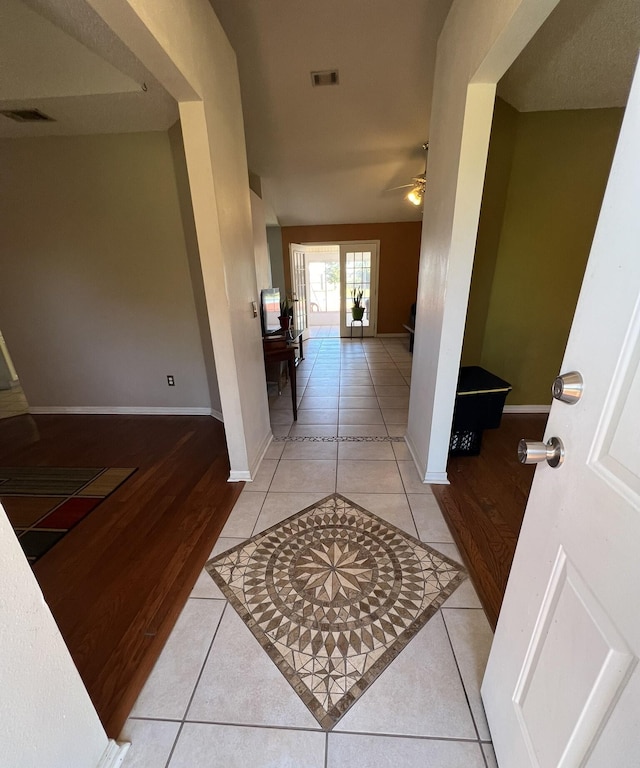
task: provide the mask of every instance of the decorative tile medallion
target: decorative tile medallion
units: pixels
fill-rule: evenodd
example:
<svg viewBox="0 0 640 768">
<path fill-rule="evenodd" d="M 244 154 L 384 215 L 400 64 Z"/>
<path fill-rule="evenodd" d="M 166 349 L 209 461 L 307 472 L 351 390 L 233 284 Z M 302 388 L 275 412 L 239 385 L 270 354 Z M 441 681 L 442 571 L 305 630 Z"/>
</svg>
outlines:
<svg viewBox="0 0 640 768">
<path fill-rule="evenodd" d="M 337 493 L 333 494 L 209 561 L 206 568 L 245 623 L 324 729 L 330 730 L 466 577 L 462 566 Z"/>
</svg>

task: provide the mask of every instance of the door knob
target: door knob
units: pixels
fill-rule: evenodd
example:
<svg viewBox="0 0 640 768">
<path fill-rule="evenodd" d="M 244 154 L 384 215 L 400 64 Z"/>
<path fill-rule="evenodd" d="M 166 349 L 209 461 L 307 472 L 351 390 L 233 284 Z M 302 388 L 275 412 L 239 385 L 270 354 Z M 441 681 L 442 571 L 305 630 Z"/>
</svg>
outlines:
<svg viewBox="0 0 640 768">
<path fill-rule="evenodd" d="M 583 377 L 579 372 L 575 371 L 570 372 L 559 376 L 554 380 L 552 387 L 552 394 L 555 399 L 570 404 L 576 404 L 581 397 L 583 392 Z"/>
<path fill-rule="evenodd" d="M 533 464 L 542 462 L 546 460 L 549 465 L 554 468 L 560 465 L 564 458 L 564 447 L 562 441 L 556 437 L 552 437 L 547 443 L 534 441 L 530 441 L 525 439 L 520 440 L 518 446 L 518 460 L 524 464 Z"/>
</svg>

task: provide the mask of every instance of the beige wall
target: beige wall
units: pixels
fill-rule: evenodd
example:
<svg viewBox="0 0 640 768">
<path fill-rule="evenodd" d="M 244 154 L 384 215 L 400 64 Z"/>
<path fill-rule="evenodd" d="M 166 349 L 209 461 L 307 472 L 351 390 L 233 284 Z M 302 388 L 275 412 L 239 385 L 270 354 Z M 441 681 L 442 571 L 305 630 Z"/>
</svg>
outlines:
<svg viewBox="0 0 640 768">
<path fill-rule="evenodd" d="M 263 200 L 253 190 L 250 192 L 251 202 L 251 209 L 253 230 L 254 252 L 256 275 L 257 290 L 272 287 L 271 265 L 269 255 L 269 248 L 267 240 L 267 231 Z"/>
<path fill-rule="evenodd" d="M 198 244 L 231 469 L 230 480 L 251 480 L 271 439 L 259 317 L 253 316 L 252 301 L 258 301 L 255 268 L 251 214 L 240 89 L 235 55 L 212 9 L 207 0 L 184 0 L 180 3 L 159 3 L 155 0 L 86 0 L 179 104 L 180 114 Z"/>
<path fill-rule="evenodd" d="M 222 409 L 218 385 L 213 346 L 209 324 L 208 311 L 192 204 L 180 120 L 168 131 L 171 148 L 186 248 L 197 317 L 204 360 L 207 376 L 212 414 L 222 420 Z"/>
<path fill-rule="evenodd" d="M 270 433 L 259 323 L 250 312 L 250 301 L 257 296 L 241 106 L 235 56 L 207 0 L 183 0 L 178 4 L 144 0 L 85 0 L 181 105 L 181 116 L 186 118 L 185 144 L 203 280 L 223 405 L 232 479 L 250 478 L 270 440 Z M 7 682 L 0 696 L 0 739 L 6 760 L 15 765 L 26 743 L 33 751 L 32 765 L 95 766 L 108 741 L 91 703 L 64 655 L 62 643 L 4 514 L 0 512 L 0 559 L 3 581 L 0 597 L 0 636 L 2 679 Z M 67 239 L 91 234 L 92 230 L 75 217 L 75 210 L 90 212 L 103 227 L 92 236 L 99 254 L 103 249 L 98 238 L 115 225 L 102 214 L 112 199 L 111 190 L 104 200 L 92 192 L 92 208 L 82 197 L 82 188 L 64 198 L 65 205 L 37 193 L 40 181 L 49 191 L 56 178 L 41 177 L 39 165 L 32 161 L 30 179 L 17 180 L 25 200 L 10 198 L 6 207 L 19 218 L 12 242 L 4 239 L 4 219 L 2 223 L 3 250 L 0 277 L 0 328 L 9 331 L 2 321 L 5 312 L 18 317 L 22 289 L 30 290 L 32 256 L 25 265 L 20 263 L 21 242 L 43 244 L 38 261 L 41 273 L 67 288 L 87 287 L 90 255 L 83 249 L 65 251 L 64 271 L 56 268 L 57 249 L 27 230 L 22 203 L 39 202 L 39 221 L 61 229 Z M 147 255 L 158 249 L 156 260 L 127 264 L 120 253 L 112 257 L 120 269 L 107 271 L 112 280 L 94 287 L 97 296 L 108 295 L 97 307 L 109 307 L 100 318 L 105 325 L 114 320 L 131 320 L 130 292 L 135 292 L 137 316 L 158 321 L 161 331 L 171 324 L 178 302 L 178 332 L 187 331 L 186 345 L 200 349 L 186 257 L 179 268 L 166 255 L 163 236 L 176 243 L 176 234 L 161 221 L 156 228 L 139 237 Z M 105 181 L 124 172 L 133 189 L 138 152 L 131 155 L 131 165 L 119 169 L 108 163 L 108 152 L 102 161 L 101 175 Z M 156 271 L 162 284 L 175 278 L 178 291 L 166 296 L 167 304 L 158 307 Z M 137 338 L 128 322 L 120 347 L 134 363 Z M 0 155 L 2 192 L 7 194 L 7 153 Z M 42 292 L 55 306 L 43 308 L 56 318 L 60 294 Z M 151 200 L 161 179 L 150 173 L 145 182 Z M 56 359 L 62 345 L 49 350 L 38 341 L 40 350 Z M 5 271 L 24 277 L 7 288 Z M 125 206 L 136 203 L 126 186 L 121 196 Z M 31 335 L 50 334 L 50 330 L 37 325 Z M 182 322 L 185 303 L 191 306 L 189 322 Z M 118 757 L 113 754 L 99 765 L 118 764 Z M 86 353 L 97 358 L 102 352 L 97 344 Z M 59 12 L 60 2 L 45 0 L 45 5 Z M 201 385 L 206 393 L 206 377 L 201 363 Z M 32 283 L 40 291 L 45 280 L 38 278 Z M 134 288 L 119 277 L 135 278 Z"/>
<path fill-rule="evenodd" d="M 1 765 L 14 768 L 59 768 L 63 767 L 96 768 L 108 748 L 108 739 L 27 561 L 3 509 L 0 504 L 0 563 L 2 574 L 0 582 L 0 725 Z"/>
<path fill-rule="evenodd" d="M 267 237 L 271 272 L 272 286 L 281 288 L 283 292 L 285 288 L 284 265 L 284 259 L 282 247 L 282 237 L 281 228 L 276 226 L 269 226 L 267 229 Z M 259 289 L 266 287 L 258 285 Z"/>
<path fill-rule="evenodd" d="M 36 408 L 211 408 L 190 278 L 168 135 L 159 133 L 7 140 L 0 141 L 1 184 L 5 200 L 0 215 L 0 228 L 3 234 L 2 278 L 0 282 L 0 322 L 30 405 Z M 176 387 L 167 387 L 166 374 L 175 375 Z"/>
<path fill-rule="evenodd" d="M 559 372 L 603 196 L 624 110 L 620 109 L 519 113 L 498 102 L 492 135 L 466 329 L 464 363 L 479 364 L 509 381 L 514 386 L 507 403 L 511 405 L 551 403 L 550 384 Z M 501 183 L 492 185 L 488 182 L 500 173 Z M 504 170 L 510 168 L 505 196 Z M 491 237 L 482 237 L 490 229 Z"/>
</svg>

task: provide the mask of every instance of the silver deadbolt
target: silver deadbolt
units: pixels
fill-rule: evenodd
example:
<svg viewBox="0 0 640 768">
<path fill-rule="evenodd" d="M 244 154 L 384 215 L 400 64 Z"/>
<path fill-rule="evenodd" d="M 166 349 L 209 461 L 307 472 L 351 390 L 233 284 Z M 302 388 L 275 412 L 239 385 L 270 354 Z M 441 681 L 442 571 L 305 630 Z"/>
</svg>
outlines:
<svg viewBox="0 0 640 768">
<path fill-rule="evenodd" d="M 523 464 L 533 464 L 542 462 L 546 460 L 549 465 L 554 468 L 560 465 L 564 458 L 564 446 L 561 440 L 556 437 L 552 437 L 547 443 L 534 441 L 530 441 L 525 439 L 520 440 L 518 446 L 518 460 Z"/>
<path fill-rule="evenodd" d="M 573 404 L 577 403 L 581 398 L 583 391 L 583 377 L 579 372 L 575 371 L 570 372 L 559 376 L 554 380 L 552 387 L 552 393 L 554 398 L 562 402 Z"/>
</svg>

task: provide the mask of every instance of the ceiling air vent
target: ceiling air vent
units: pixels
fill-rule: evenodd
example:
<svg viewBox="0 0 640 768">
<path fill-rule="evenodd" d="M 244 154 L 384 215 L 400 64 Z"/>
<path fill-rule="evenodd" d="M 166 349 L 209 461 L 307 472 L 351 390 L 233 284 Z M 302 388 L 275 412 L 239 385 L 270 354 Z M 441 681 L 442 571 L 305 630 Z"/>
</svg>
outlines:
<svg viewBox="0 0 640 768">
<path fill-rule="evenodd" d="M 311 72 L 312 86 L 319 86 L 338 85 L 339 83 L 338 70 L 327 70 L 325 71 L 321 71 Z"/>
<path fill-rule="evenodd" d="M 0 110 L 0 114 L 13 120 L 20 122 L 51 122 L 55 121 L 53 118 L 43 113 L 37 109 L 18 109 L 14 110 Z"/>
</svg>

